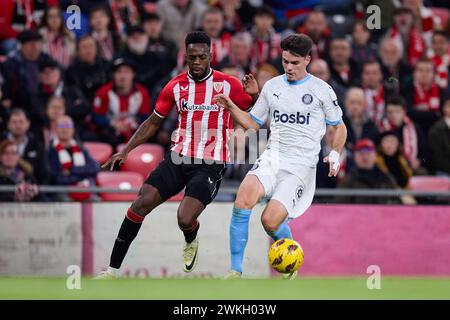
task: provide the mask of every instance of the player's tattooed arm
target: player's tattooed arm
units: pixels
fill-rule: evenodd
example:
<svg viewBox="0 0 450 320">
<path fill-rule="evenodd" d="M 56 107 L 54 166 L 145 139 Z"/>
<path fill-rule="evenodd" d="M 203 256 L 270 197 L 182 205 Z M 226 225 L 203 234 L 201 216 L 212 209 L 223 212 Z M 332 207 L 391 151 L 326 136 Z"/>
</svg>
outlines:
<svg viewBox="0 0 450 320">
<path fill-rule="evenodd" d="M 234 103 L 229 97 L 222 94 L 214 95 L 213 102 L 218 104 L 227 109 L 231 114 L 234 120 L 241 126 L 245 129 L 251 129 L 258 130 L 260 127 L 257 122 L 252 119 L 251 115 L 247 112 L 242 110 L 237 106 Z"/>
<path fill-rule="evenodd" d="M 125 161 L 129 152 L 141 144 L 145 143 L 150 138 L 154 135 L 160 126 L 164 119 L 154 113 L 152 113 L 150 117 L 145 120 L 138 128 L 126 145 L 123 150 L 111 156 L 109 160 L 102 165 L 102 168 L 105 169 L 113 170 L 117 161 L 120 167 Z"/>
</svg>

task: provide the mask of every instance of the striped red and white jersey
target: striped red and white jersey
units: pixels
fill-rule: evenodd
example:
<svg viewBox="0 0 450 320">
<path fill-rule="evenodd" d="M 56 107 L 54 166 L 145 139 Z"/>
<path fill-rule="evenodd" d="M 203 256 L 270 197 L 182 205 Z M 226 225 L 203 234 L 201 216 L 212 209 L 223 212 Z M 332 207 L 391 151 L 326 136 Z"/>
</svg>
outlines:
<svg viewBox="0 0 450 320">
<path fill-rule="evenodd" d="M 230 112 L 212 101 L 216 94 L 223 94 L 229 96 L 234 103 L 241 109 L 247 111 L 251 107 L 252 99 L 244 90 L 240 81 L 236 78 L 215 70 L 211 69 L 209 74 L 200 81 L 196 81 L 186 72 L 182 73 L 171 80 L 162 90 L 157 100 L 154 113 L 164 119 L 175 105 L 178 112 L 178 123 L 177 128 L 172 135 L 172 150 L 184 156 L 195 158 L 229 162 L 228 140 L 230 133 L 228 129 L 233 129 L 233 122 Z"/>
<path fill-rule="evenodd" d="M 131 116 L 144 116 L 150 114 L 150 97 L 146 88 L 142 85 L 138 83 L 135 83 L 131 91 L 128 95 L 120 95 L 115 89 L 112 81 L 107 83 L 98 89 L 93 103 L 93 112 L 100 115 L 104 115 L 113 118 L 119 115 L 124 114 Z"/>
</svg>

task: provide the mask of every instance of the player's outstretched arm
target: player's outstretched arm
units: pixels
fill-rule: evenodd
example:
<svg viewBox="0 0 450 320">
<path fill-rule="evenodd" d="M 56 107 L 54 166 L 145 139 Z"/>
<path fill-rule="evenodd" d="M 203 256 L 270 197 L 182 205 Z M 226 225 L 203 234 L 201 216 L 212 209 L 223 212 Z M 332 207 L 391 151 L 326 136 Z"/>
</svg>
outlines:
<svg viewBox="0 0 450 320">
<path fill-rule="evenodd" d="M 257 122 L 254 121 L 249 113 L 242 110 L 237 106 L 233 102 L 229 97 L 222 94 L 219 94 L 214 97 L 213 102 L 216 103 L 229 110 L 234 120 L 245 129 L 250 129 L 259 130 L 260 127 Z"/>
<path fill-rule="evenodd" d="M 340 162 L 339 163 L 340 154 L 344 147 L 347 137 L 347 130 L 345 125 L 342 121 L 338 124 L 332 127 L 335 131 L 334 136 L 332 143 L 332 150 L 327 157 L 324 158 L 324 163 L 329 162 L 329 172 L 328 176 L 331 177 L 337 176 L 338 170 L 339 172 Z"/>
<path fill-rule="evenodd" d="M 119 165 L 122 165 L 125 161 L 129 152 L 139 145 L 144 143 L 155 134 L 164 119 L 160 117 L 153 112 L 150 117 L 145 120 L 138 128 L 126 145 L 123 150 L 111 156 L 111 158 L 101 166 L 103 170 L 104 169 L 108 169 L 112 171 L 116 162 L 119 162 Z"/>
</svg>

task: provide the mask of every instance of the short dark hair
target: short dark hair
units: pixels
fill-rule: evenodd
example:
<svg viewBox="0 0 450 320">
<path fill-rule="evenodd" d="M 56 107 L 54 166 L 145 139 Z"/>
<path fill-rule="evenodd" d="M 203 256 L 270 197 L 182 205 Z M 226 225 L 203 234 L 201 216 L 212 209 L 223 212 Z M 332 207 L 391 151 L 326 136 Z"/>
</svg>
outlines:
<svg viewBox="0 0 450 320">
<path fill-rule="evenodd" d="M 275 19 L 275 15 L 274 11 L 270 6 L 264 5 L 257 8 L 254 13 L 254 16 L 262 16 L 264 15 L 272 17 L 274 19 Z"/>
<path fill-rule="evenodd" d="M 110 15 L 110 11 L 108 7 L 104 5 L 97 5 L 93 7 L 92 7 L 89 13 L 89 16 L 92 17 L 93 13 L 98 12 L 102 12 L 108 16 L 108 17 L 112 16 Z"/>
<path fill-rule="evenodd" d="M 399 7 L 393 10 L 392 15 L 394 17 L 401 14 L 406 13 L 411 15 L 414 16 L 414 14 L 412 10 L 410 8 L 402 6 L 403 7 Z"/>
<path fill-rule="evenodd" d="M 369 65 L 375 64 L 379 66 L 379 67 L 381 71 L 381 64 L 375 59 L 370 59 L 366 61 L 365 61 L 362 66 L 361 71 L 364 71 L 366 66 Z"/>
<path fill-rule="evenodd" d="M 448 42 L 450 40 L 449 37 L 445 31 L 440 30 L 436 30 L 434 31 L 433 32 L 432 37 L 436 36 L 440 36 L 444 37 Z"/>
<path fill-rule="evenodd" d="M 310 37 L 304 34 L 291 34 L 281 41 L 281 49 L 284 51 L 288 51 L 293 54 L 299 56 L 305 57 L 310 55 L 312 49 L 313 43 Z"/>
<path fill-rule="evenodd" d="M 208 8 L 207 8 L 204 12 L 202 16 L 202 20 L 207 14 L 219 14 L 223 16 L 224 15 L 222 10 L 217 7 L 210 7 Z"/>
<path fill-rule="evenodd" d="M 209 48 L 211 45 L 211 40 L 210 38 L 205 32 L 201 31 L 196 31 L 188 33 L 185 39 L 185 47 L 187 48 L 189 44 L 206 44 Z"/>
<path fill-rule="evenodd" d="M 10 120 L 13 115 L 24 115 L 25 118 L 29 121 L 30 121 L 30 119 L 27 113 L 24 109 L 18 107 L 14 107 L 10 112 L 8 119 L 8 121 Z"/>
<path fill-rule="evenodd" d="M 141 20 L 141 24 L 145 23 L 146 22 L 155 21 L 159 21 L 161 20 L 160 16 L 156 13 L 146 13 L 142 15 Z"/>
<path fill-rule="evenodd" d="M 94 42 L 96 46 L 98 51 L 98 44 L 95 40 L 91 34 L 87 33 L 79 37 L 76 42 L 76 51 L 80 50 L 79 49 L 80 44 L 82 41 L 89 40 L 89 39 L 93 41 L 95 41 Z"/>
<path fill-rule="evenodd" d="M 395 96 L 388 97 L 386 101 L 386 110 L 389 105 L 398 105 L 402 107 L 405 111 L 407 109 L 406 102 L 406 101 L 403 97 L 398 95 L 393 95 Z"/>
<path fill-rule="evenodd" d="M 416 63 L 416 68 L 418 64 L 421 63 L 426 63 L 430 64 L 434 66 L 434 62 L 425 56 L 422 56 L 422 57 L 418 59 Z"/>
</svg>

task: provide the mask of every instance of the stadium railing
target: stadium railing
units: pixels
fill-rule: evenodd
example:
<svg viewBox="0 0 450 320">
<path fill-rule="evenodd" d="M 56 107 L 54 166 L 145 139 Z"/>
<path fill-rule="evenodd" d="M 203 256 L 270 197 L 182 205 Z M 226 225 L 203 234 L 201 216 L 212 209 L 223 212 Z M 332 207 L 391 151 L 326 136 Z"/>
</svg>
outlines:
<svg viewBox="0 0 450 320">
<path fill-rule="evenodd" d="M 400 189 L 329 189 L 321 188 L 323 189 L 316 189 L 315 196 L 353 196 L 378 197 L 413 196 L 436 197 L 450 197 L 450 190 L 446 191 L 416 191 Z M 93 187 L 84 188 L 78 187 L 43 185 L 39 186 L 39 191 L 43 193 L 136 193 L 140 190 L 137 188 L 123 189 L 115 188 Z M 237 191 L 237 187 L 233 186 L 225 186 L 220 188 L 219 194 L 226 194 L 235 195 Z M 15 186 L 13 185 L 0 185 L 0 192 L 15 192 Z"/>
</svg>

